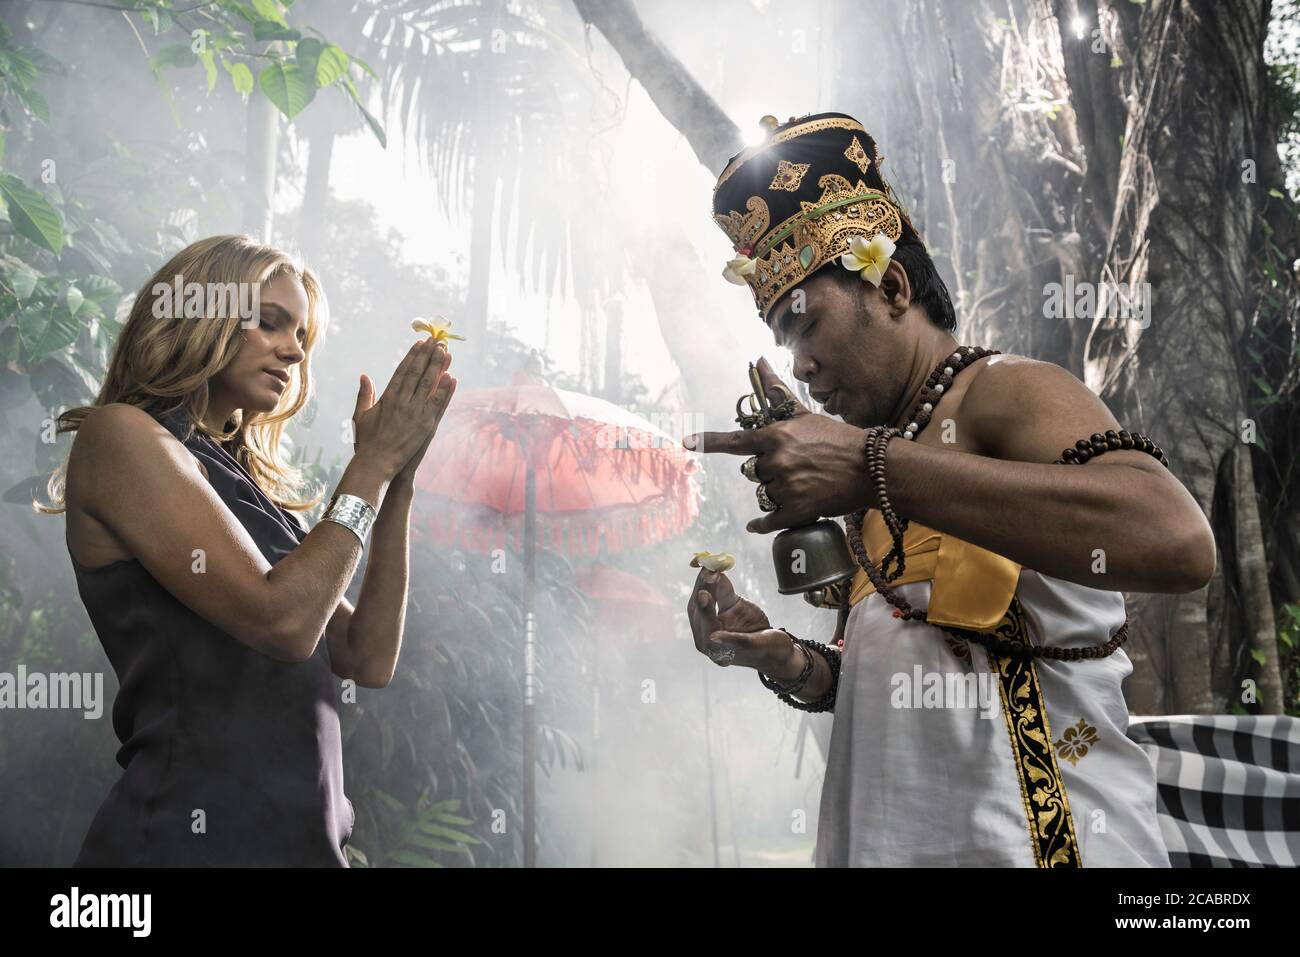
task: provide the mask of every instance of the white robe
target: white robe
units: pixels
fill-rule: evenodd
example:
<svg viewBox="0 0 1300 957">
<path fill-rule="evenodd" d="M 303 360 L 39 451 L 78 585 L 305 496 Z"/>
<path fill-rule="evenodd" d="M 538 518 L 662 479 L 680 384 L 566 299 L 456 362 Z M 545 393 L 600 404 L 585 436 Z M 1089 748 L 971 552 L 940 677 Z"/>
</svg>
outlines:
<svg viewBox="0 0 1300 957">
<path fill-rule="evenodd" d="M 846 627 L 845 647 L 822 796 L 815 859 L 816 866 L 1037 866 L 1029 816 L 1034 810 L 1033 789 L 1022 789 L 995 675 L 981 646 L 969 644 L 969 665 L 958 657 L 938 627 L 892 617 L 892 607 L 874 591 L 852 607 Z M 1107 657 L 1071 662 L 1038 659 L 1035 663 L 1053 749 L 1067 796 L 1080 859 L 1084 867 L 1170 866 L 1157 822 L 1155 772 L 1144 750 L 1126 736 L 1128 715 L 1120 684 L 1133 667 L 1122 649 Z M 1125 620 L 1123 596 L 1021 569 L 1016 592 L 1032 642 L 1052 646 L 1084 646 L 1106 641 Z M 909 691 L 936 673 L 951 685 L 960 679 L 992 689 L 991 704 L 946 696 L 943 707 L 905 707 Z M 919 581 L 895 587 L 914 607 L 928 608 L 931 582 Z"/>
</svg>

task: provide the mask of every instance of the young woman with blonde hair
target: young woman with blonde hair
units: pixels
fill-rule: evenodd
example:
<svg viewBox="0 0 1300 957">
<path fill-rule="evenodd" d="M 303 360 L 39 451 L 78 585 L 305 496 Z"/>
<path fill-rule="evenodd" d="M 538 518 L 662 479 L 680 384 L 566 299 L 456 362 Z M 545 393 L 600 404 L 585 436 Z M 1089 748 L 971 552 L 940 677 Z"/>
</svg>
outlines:
<svg viewBox="0 0 1300 957">
<path fill-rule="evenodd" d="M 322 520 L 307 532 L 296 515 L 324 497 L 304 498 L 300 473 L 281 458 L 281 432 L 310 396 L 309 358 L 325 327 L 325 300 L 315 275 L 283 252 L 240 236 L 216 236 L 185 247 L 142 287 L 124 324 L 96 402 L 60 415 L 58 430 L 77 432 L 67 464 L 51 479 L 52 512 L 66 511 L 66 537 L 81 597 L 121 685 L 112 713 L 123 773 L 92 821 L 76 865 L 175 865 L 348 866 L 345 848 L 355 817 L 343 788 L 336 677 L 382 689 L 393 675 L 402 639 L 407 587 L 409 518 L 414 476 L 456 387 L 448 352 L 430 338 L 412 346 L 377 402 L 374 383 L 363 374 L 355 409 L 355 450 Z M 163 288 L 189 288 L 220 291 L 237 282 L 260 293 L 255 315 L 172 300 Z M 344 597 L 373 521 L 372 549 L 356 608 Z"/>
</svg>

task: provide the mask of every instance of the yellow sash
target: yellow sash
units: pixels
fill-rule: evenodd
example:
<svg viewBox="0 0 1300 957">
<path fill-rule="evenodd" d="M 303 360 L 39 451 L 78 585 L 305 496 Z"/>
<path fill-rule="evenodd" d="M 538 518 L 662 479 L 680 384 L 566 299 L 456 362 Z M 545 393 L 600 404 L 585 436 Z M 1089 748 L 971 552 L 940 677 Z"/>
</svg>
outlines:
<svg viewBox="0 0 1300 957">
<path fill-rule="evenodd" d="M 904 533 L 905 572 L 890 586 L 925 580 L 933 582 L 926 619 L 932 624 L 985 632 L 993 630 L 1007 612 L 1015 593 L 1021 566 L 1001 556 L 960 539 L 912 522 Z M 869 510 L 864 524 L 863 539 L 869 556 L 877 565 L 892 546 L 888 531 L 878 510 Z M 876 590 L 865 573 L 860 568 L 851 586 L 850 603 L 855 604 Z"/>
</svg>

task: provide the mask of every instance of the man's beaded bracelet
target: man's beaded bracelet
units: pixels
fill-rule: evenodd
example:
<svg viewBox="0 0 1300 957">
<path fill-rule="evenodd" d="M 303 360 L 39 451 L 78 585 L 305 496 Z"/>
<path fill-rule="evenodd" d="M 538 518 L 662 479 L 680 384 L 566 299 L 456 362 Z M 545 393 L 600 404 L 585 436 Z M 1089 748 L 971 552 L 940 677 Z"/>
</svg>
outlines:
<svg viewBox="0 0 1300 957">
<path fill-rule="evenodd" d="M 838 649 L 820 642 L 799 638 L 782 629 L 807 654 L 815 651 L 825 659 L 830 670 L 831 680 L 829 689 L 822 697 L 810 702 L 799 701 L 789 692 L 781 691 L 770 678 L 758 671 L 759 678 L 764 687 L 775 692 L 780 700 L 795 709 L 812 713 L 834 711 L 841 666 L 841 653 Z"/>
<path fill-rule="evenodd" d="M 795 694 L 802 689 L 813 672 L 815 665 L 811 652 L 801 644 L 785 629 L 780 629 L 791 637 L 792 643 L 804 657 L 804 664 L 798 676 L 786 683 L 772 678 L 759 671 L 760 681 L 768 688 L 776 693 Z"/>
<path fill-rule="evenodd" d="M 1084 464 L 1094 457 L 1115 450 L 1134 450 L 1150 454 L 1168 469 L 1169 463 L 1162 450 L 1143 433 L 1131 433 L 1126 430 L 1108 430 L 1104 433 L 1094 433 L 1087 439 L 1081 439 L 1076 442 L 1074 447 L 1063 450 L 1061 457 L 1053 464 Z"/>
</svg>

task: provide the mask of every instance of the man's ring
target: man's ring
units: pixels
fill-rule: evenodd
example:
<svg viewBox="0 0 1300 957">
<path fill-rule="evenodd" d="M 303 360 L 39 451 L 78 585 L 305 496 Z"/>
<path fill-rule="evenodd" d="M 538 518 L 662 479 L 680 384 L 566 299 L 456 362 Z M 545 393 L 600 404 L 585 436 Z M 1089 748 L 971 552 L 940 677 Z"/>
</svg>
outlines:
<svg viewBox="0 0 1300 957">
<path fill-rule="evenodd" d="M 749 481 L 757 483 L 760 481 L 757 475 L 757 454 L 747 459 L 741 464 L 740 469 L 742 473 Z"/>
<path fill-rule="evenodd" d="M 756 495 L 760 509 L 764 512 L 773 512 L 779 509 L 780 505 L 771 499 L 767 492 L 766 483 L 760 483 L 756 489 Z"/>
<path fill-rule="evenodd" d="M 720 666 L 725 667 L 730 666 L 734 660 L 736 652 L 734 648 L 724 647 L 722 648 L 712 648 L 708 651 L 708 655 L 712 661 Z"/>
</svg>

